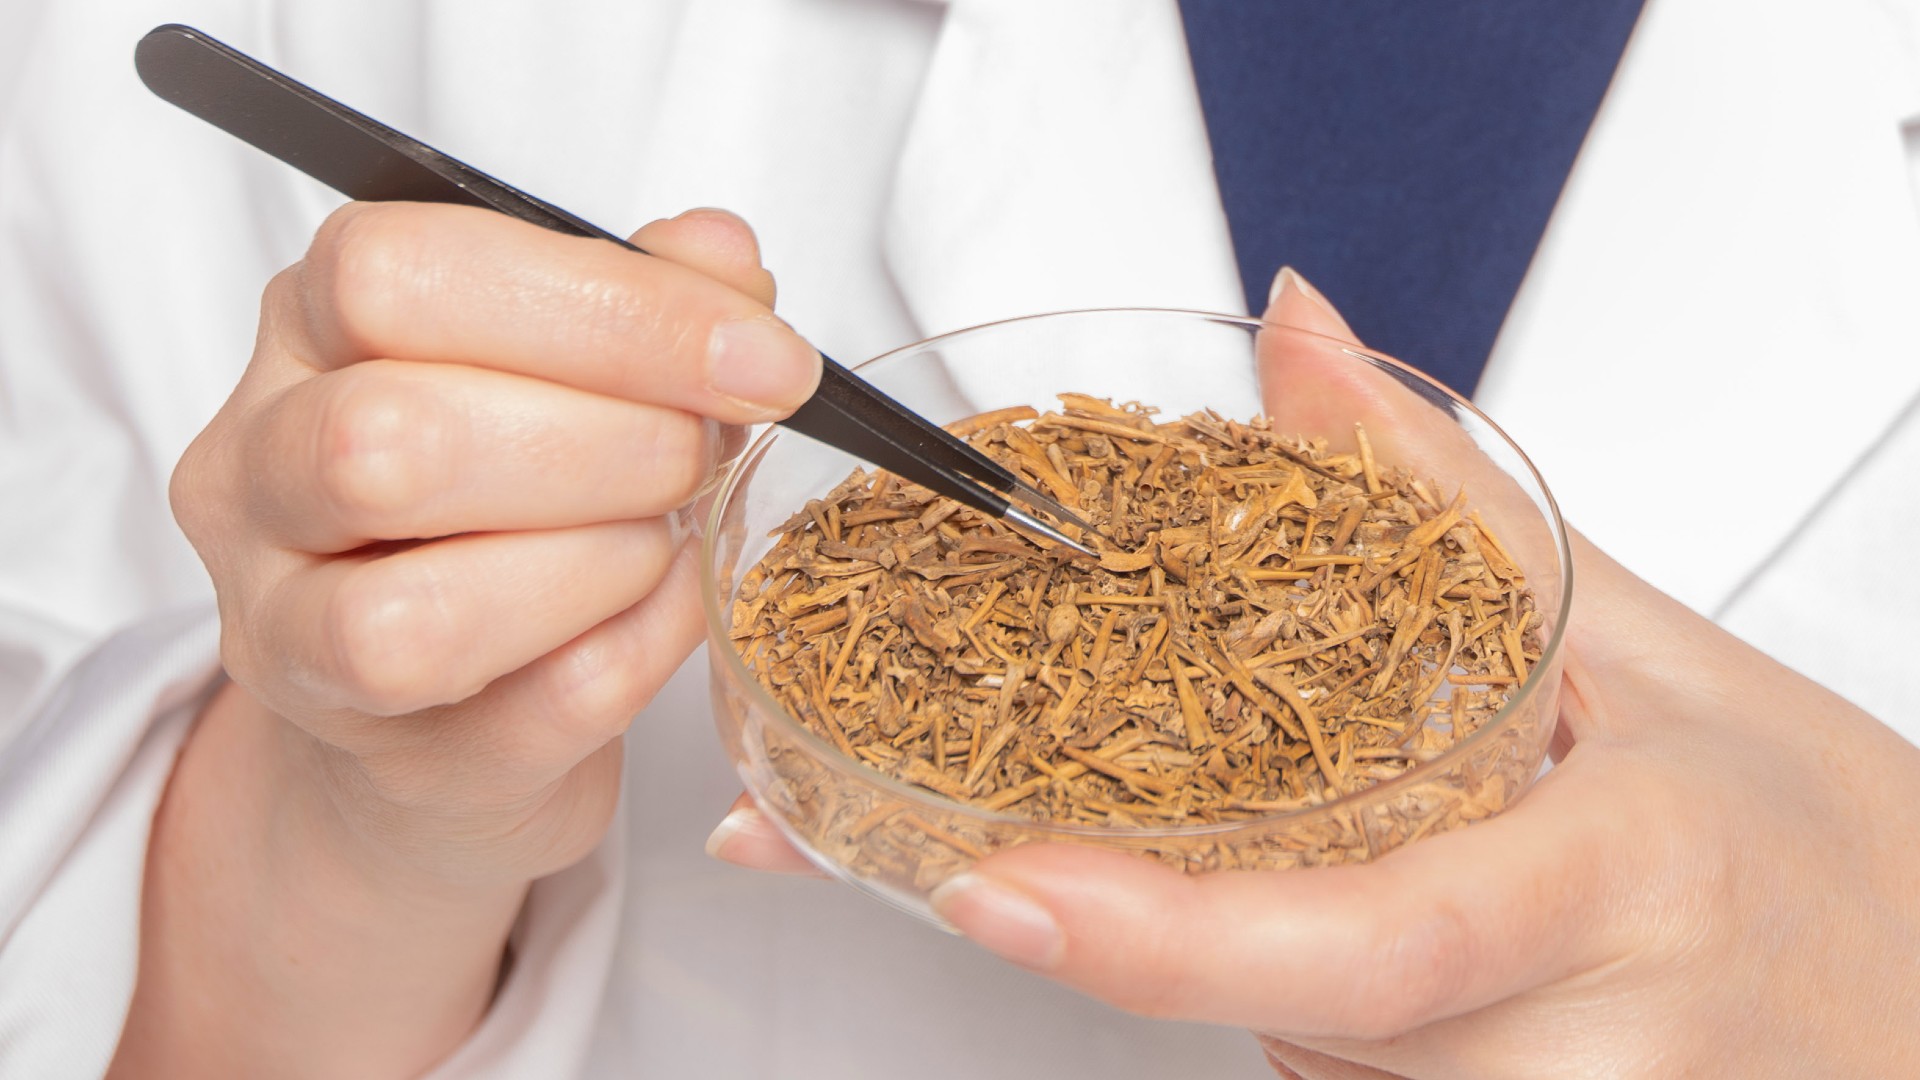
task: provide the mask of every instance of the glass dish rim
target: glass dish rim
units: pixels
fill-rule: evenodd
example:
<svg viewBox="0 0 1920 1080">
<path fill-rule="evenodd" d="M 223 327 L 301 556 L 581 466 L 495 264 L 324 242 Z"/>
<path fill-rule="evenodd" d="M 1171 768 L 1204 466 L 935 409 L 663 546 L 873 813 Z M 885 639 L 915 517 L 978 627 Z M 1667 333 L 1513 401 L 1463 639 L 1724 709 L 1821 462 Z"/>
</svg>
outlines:
<svg viewBox="0 0 1920 1080">
<path fill-rule="evenodd" d="M 1559 617 L 1535 667 L 1501 709 L 1465 739 L 1394 778 L 1322 802 L 1231 821 L 1191 825 L 1125 827 L 1052 822 L 970 805 L 895 779 L 849 758 L 800 722 L 765 690 L 732 645 L 718 596 L 719 582 L 715 567 L 721 519 L 747 473 L 785 432 L 770 424 L 737 457 L 714 492 L 700 544 L 701 603 L 706 624 L 709 666 L 723 664 L 732 682 L 743 687 L 751 706 L 765 715 L 788 736 L 798 738 L 830 766 L 922 809 L 1062 836 L 1132 841 L 1217 836 L 1262 828 L 1362 806 L 1447 772 L 1510 724 L 1531 701 L 1563 646 L 1573 599 L 1574 568 L 1568 530 L 1553 493 L 1524 449 L 1499 425 L 1469 401 L 1411 365 L 1347 341 L 1253 317 L 1182 308 L 1110 307 L 1069 309 L 999 319 L 937 334 L 893 349 L 851 367 L 856 373 L 906 352 L 923 349 L 949 339 L 1019 323 L 1075 316 L 1126 314 L 1196 319 L 1254 330 L 1282 332 L 1335 345 L 1358 360 L 1389 365 L 1423 383 L 1488 426 L 1517 456 L 1542 496 L 1562 571 Z"/>
</svg>

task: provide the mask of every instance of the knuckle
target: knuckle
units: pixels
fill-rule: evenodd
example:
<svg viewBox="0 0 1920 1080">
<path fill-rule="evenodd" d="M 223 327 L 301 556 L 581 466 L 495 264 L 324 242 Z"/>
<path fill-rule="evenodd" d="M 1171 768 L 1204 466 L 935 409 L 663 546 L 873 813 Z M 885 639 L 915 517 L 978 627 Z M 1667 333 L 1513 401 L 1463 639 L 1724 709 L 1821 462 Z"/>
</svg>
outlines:
<svg viewBox="0 0 1920 1080">
<path fill-rule="evenodd" d="M 639 401 L 656 401 L 670 396 L 678 384 L 704 368 L 705 347 L 713 325 L 725 309 L 724 287 L 663 259 L 611 259 L 597 251 L 574 266 L 559 296 L 567 318 L 567 333 L 574 346 L 573 360 L 589 385 L 604 392 Z M 637 365 L 632 361 L 637 348 L 644 350 L 652 362 Z"/>
<path fill-rule="evenodd" d="M 632 654 L 619 646 L 619 634 L 589 633 L 554 653 L 540 669 L 541 699 L 547 702 L 556 726 L 577 736 L 581 742 L 601 743 L 622 734 L 633 717 L 645 708 L 658 688 L 647 676 L 648 665 L 634 662 Z"/>
<path fill-rule="evenodd" d="M 451 655 L 448 639 L 451 622 L 432 577 L 416 570 L 403 573 L 388 572 L 378 560 L 361 566 L 345 577 L 329 599 L 323 628 L 329 640 L 335 678 L 349 705 L 365 713 L 382 716 L 402 715 L 459 698 L 448 692 L 443 680 Z"/>
<path fill-rule="evenodd" d="M 651 427 L 638 460 L 649 462 L 648 485 L 652 503 L 677 506 L 691 499 L 705 484 L 718 461 L 719 435 L 712 423 L 688 413 L 673 410 Z"/>
<path fill-rule="evenodd" d="M 448 432 L 443 412 L 435 397 L 402 380 L 385 377 L 387 365 L 377 360 L 350 367 L 331 380 L 331 388 L 320 407 L 315 481 L 323 501 L 344 529 L 374 539 L 403 539 L 407 525 L 434 490 Z"/>
<path fill-rule="evenodd" d="M 208 433 L 203 431 L 187 448 L 177 463 L 169 479 L 168 498 L 171 511 L 183 533 L 196 550 L 205 554 L 211 526 L 211 506 L 217 499 L 210 473 Z"/>
<path fill-rule="evenodd" d="M 1353 1038 L 1377 1040 L 1397 1037 L 1430 1021 L 1461 991 L 1465 972 L 1472 970 L 1480 961 L 1473 954 L 1476 939 L 1471 918 L 1451 903 L 1439 903 L 1423 909 L 1419 914 L 1397 921 L 1397 929 L 1378 938 L 1371 963 L 1365 966 L 1374 976 L 1360 998 L 1366 1005 L 1352 1010 L 1345 1034 Z"/>
<path fill-rule="evenodd" d="M 380 351 L 376 343 L 392 339 L 404 307 L 402 284 L 416 271 L 421 244 L 419 210 L 403 205 L 375 203 L 350 203 L 331 214 L 318 229 L 308 253 L 309 285 L 318 294 L 308 297 L 328 312 L 333 331 L 367 351 Z"/>
<path fill-rule="evenodd" d="M 267 684 L 271 671 L 259 649 L 253 648 L 253 638 L 242 630 L 246 620 L 224 596 L 220 601 L 219 622 L 219 652 L 222 669 L 228 677 L 241 686 L 253 689 Z"/>
<path fill-rule="evenodd" d="M 1138 935 L 1132 943 L 1125 959 L 1115 958 L 1099 980 L 1107 990 L 1102 996 L 1115 1007 L 1153 1020 L 1190 1020 L 1198 1015 L 1193 1003 L 1205 997 L 1206 972 L 1192 960 L 1192 937 L 1170 929 Z"/>
<path fill-rule="evenodd" d="M 1109 1002 L 1119 1008 L 1145 1018 L 1157 1020 L 1181 1020 L 1191 1018 L 1191 1010 L 1182 1007 L 1187 998 L 1186 982 L 1179 974 L 1181 969 L 1176 965 L 1152 981 L 1136 985 L 1128 985 L 1114 991 L 1109 997 Z"/>
<path fill-rule="evenodd" d="M 690 312 L 674 311 L 666 293 L 651 282 L 628 275 L 609 273 L 585 276 L 575 285 L 571 317 L 581 339 L 580 355 L 592 381 L 623 397 L 647 401 L 658 395 L 664 369 L 659 363 L 637 364 L 631 362 L 635 343 L 640 343 L 652 357 L 669 359 L 686 356 L 696 337 Z"/>
<path fill-rule="evenodd" d="M 272 277 L 262 291 L 256 347 L 256 357 L 268 341 L 285 337 L 291 320 L 291 329 L 298 330 L 298 316 L 304 311 L 307 269 L 303 264 L 297 263 L 281 270 Z"/>
</svg>

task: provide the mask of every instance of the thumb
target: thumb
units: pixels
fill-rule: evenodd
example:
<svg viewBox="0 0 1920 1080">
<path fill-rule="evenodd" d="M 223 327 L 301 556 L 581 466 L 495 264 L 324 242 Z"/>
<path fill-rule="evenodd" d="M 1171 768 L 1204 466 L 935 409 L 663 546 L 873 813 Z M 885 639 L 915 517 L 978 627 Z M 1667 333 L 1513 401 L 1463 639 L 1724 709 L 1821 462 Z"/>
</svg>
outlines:
<svg viewBox="0 0 1920 1080">
<path fill-rule="evenodd" d="M 1313 285 L 1291 267 L 1282 267 L 1273 281 L 1263 321 L 1310 332 L 1356 344 L 1361 343 L 1341 314 Z"/>
<path fill-rule="evenodd" d="M 1095 997 L 1144 1015 L 1238 1025 L 1291 1037 L 1385 1039 L 1608 963 L 1630 948 L 1621 924 L 1593 913 L 1623 910 L 1614 882 L 1637 880 L 1630 863 L 1645 856 L 1622 841 L 1654 823 L 1622 821 L 1642 814 L 1631 801 L 1577 755 L 1503 816 L 1403 848 L 1372 864 L 1277 872 L 1240 871 L 1191 876 L 1128 854 L 1074 846 L 1034 845 L 997 854 L 935 891 L 935 909 L 979 945 Z"/>
<path fill-rule="evenodd" d="M 1265 410 L 1280 430 L 1324 437 L 1336 452 L 1358 451 L 1354 425 L 1363 425 L 1372 440 L 1372 450 L 1428 476 L 1460 476 L 1458 458 L 1476 456 L 1473 443 L 1460 429 L 1445 392 L 1431 386 L 1405 366 L 1359 347 L 1358 339 L 1333 304 L 1294 269 L 1285 266 L 1275 277 L 1256 350 Z"/>
</svg>

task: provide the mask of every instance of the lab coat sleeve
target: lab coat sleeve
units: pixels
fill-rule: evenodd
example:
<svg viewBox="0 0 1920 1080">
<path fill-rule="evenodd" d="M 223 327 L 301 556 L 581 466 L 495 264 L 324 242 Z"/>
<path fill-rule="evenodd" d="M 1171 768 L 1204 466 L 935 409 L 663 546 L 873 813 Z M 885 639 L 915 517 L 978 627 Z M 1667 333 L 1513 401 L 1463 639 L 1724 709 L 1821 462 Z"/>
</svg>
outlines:
<svg viewBox="0 0 1920 1080">
<path fill-rule="evenodd" d="M 193 718 L 218 684 L 218 622 L 210 606 L 196 606 L 148 619 L 96 646 L 47 689 L 0 759 L 0 1037 L 0 1077 L 99 1077 L 112 1058 L 134 989 L 139 949 L 141 890 L 152 819 Z M 578 1070 L 596 1018 L 617 930 L 625 832 L 618 818 L 606 839 L 585 861 L 535 884 L 512 937 L 512 964 L 490 1011 L 473 1035 L 433 1075 L 437 1080 L 567 1076 Z M 17 670 L 42 663 L 50 630 L 7 615 L 0 664 Z"/>
<path fill-rule="evenodd" d="M 133 990 L 138 956 L 141 886 L 151 821 L 185 732 L 217 675 L 217 624 L 210 607 L 168 611 L 104 641 L 48 685 L 0 755 L 0 975 L 0 1075 L 45 1078 L 99 1076 L 111 1059 Z M 44 665 L 59 632 L 9 611 L 0 643 L 0 662 L 16 670 Z"/>
<path fill-rule="evenodd" d="M 152 819 L 195 716 L 219 682 L 217 621 L 205 572 L 169 517 L 165 481 L 182 449 L 235 384 L 251 347 L 255 298 L 272 272 L 297 258 L 318 220 L 339 201 L 289 170 L 152 99 L 131 75 L 130 48 L 150 26 L 177 18 L 270 44 L 265 26 L 311 13 L 305 5 L 232 0 L 25 2 L 12 21 L 16 40 L 0 44 L 0 329 L 0 1077 L 99 1077 L 115 1050 L 138 973 L 141 891 Z M 436 1075 L 447 1077 L 568 1076 L 582 1057 L 612 956 L 622 877 L 618 826 L 587 860 L 534 886 L 514 933 L 514 961 L 486 1018 Z M 391 7 L 360 0 L 324 12 L 338 39 L 288 30 L 288 40 L 326 56 L 357 56 L 368 20 Z"/>
</svg>

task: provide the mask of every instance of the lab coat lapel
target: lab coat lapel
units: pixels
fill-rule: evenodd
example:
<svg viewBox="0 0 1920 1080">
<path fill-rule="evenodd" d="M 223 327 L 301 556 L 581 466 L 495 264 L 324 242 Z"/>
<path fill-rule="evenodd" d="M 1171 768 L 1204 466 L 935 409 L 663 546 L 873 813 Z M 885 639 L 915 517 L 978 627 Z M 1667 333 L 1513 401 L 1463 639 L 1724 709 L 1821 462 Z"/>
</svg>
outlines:
<svg viewBox="0 0 1920 1080">
<path fill-rule="evenodd" d="M 1916 42 L 1881 6 L 1858 0 L 1813 5 L 1777 0 L 1730 5 L 1703 0 L 1652 0 L 1506 325 L 1476 400 L 1533 455 L 1571 521 L 1636 570 L 1702 611 L 1717 611 L 1820 504 L 1919 392 L 1920 220 L 1900 126 L 1920 114 L 1913 64 L 1900 51 Z"/>
<path fill-rule="evenodd" d="M 1174 0 L 1111 0 L 1095 5 L 1019 0 L 952 0 L 905 142 L 885 228 L 885 255 L 919 327 L 930 334 L 1000 318 L 1049 310 L 1133 305 L 1236 311 L 1243 303 Z"/>
<path fill-rule="evenodd" d="M 1874 444 L 1920 387 L 1912 311 L 1920 289 L 1920 225 L 1900 124 L 1920 115 L 1920 94 L 1899 51 L 1914 33 L 1868 0 L 1837 0 L 1815 12 L 1789 0 L 1760 0 L 1735 8 L 1708 0 L 1651 0 L 1497 346 L 1476 400 L 1532 455 L 1573 522 L 1644 575 L 1702 611 L 1721 608 Z M 1123 304 L 1236 310 L 1242 301 L 1172 0 L 1125 0 L 1095 7 L 1003 0 L 953 0 L 902 154 L 884 239 L 890 267 L 916 321 L 929 333 L 1030 311 Z"/>
</svg>

